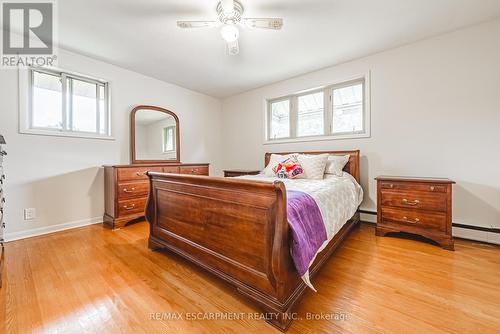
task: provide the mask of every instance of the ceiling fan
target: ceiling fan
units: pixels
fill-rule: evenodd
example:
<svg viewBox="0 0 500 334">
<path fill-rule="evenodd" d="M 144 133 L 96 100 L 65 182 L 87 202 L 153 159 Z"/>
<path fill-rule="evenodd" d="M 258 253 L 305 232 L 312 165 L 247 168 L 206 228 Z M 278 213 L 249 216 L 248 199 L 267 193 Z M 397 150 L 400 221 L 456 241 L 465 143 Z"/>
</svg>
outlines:
<svg viewBox="0 0 500 334">
<path fill-rule="evenodd" d="M 217 5 L 216 10 L 219 21 L 177 21 L 177 26 L 181 28 L 195 28 L 220 27 L 221 36 L 226 42 L 226 51 L 228 55 L 237 55 L 239 52 L 239 43 L 238 45 L 239 31 L 238 26 L 242 25 L 253 28 L 280 30 L 283 25 L 283 18 L 242 18 L 244 9 L 241 3 L 235 0 L 220 0 Z"/>
</svg>

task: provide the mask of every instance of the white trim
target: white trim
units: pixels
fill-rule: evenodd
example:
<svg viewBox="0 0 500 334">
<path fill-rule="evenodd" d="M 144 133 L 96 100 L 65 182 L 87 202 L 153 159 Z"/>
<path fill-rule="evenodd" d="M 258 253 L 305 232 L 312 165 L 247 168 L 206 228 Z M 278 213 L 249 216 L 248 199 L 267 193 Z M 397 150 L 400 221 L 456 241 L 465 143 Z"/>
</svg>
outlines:
<svg viewBox="0 0 500 334">
<path fill-rule="evenodd" d="M 41 129 L 19 129 L 19 134 L 36 135 L 62 137 L 79 138 L 88 139 L 111 140 L 115 140 L 115 137 L 105 136 L 100 136 L 96 134 L 91 133 L 68 131 L 47 130 Z"/>
<path fill-rule="evenodd" d="M 377 222 L 377 216 L 376 214 L 372 214 L 360 213 L 360 220 L 364 222 L 367 222 L 376 224 Z M 360 210 L 363 210 L 361 207 Z"/>
<path fill-rule="evenodd" d="M 500 245 L 500 234 L 496 233 L 487 232 L 487 242 L 489 243 L 496 244 Z"/>
<path fill-rule="evenodd" d="M 371 137 L 371 72 L 369 70 L 361 74 L 355 76 L 351 76 L 342 80 L 338 80 L 334 83 L 287 94 L 276 98 L 268 98 L 264 99 L 264 119 L 265 120 L 263 145 L 287 143 L 318 141 L 354 139 Z M 333 99 L 332 96 L 333 89 L 340 88 L 358 81 L 363 81 L 363 131 L 359 133 L 345 133 L 333 135 L 331 126 L 333 106 L 332 108 Z M 325 135 L 305 137 L 298 137 L 291 131 L 296 129 L 297 122 L 291 117 L 297 114 L 296 110 L 293 106 L 294 101 L 296 105 L 298 96 L 306 95 L 323 89 L 325 98 L 324 113 L 324 131 L 329 130 Z M 270 107 L 272 103 L 289 99 L 290 103 L 290 137 L 286 138 L 270 139 L 271 126 L 270 115 Z"/>
<path fill-rule="evenodd" d="M 93 78 L 89 76 L 74 72 L 63 70 L 59 68 L 51 67 L 42 68 L 38 67 L 33 68 L 18 68 L 19 121 L 18 133 L 22 134 L 50 136 L 106 140 L 114 140 L 111 123 L 112 116 L 111 113 L 111 82 L 100 78 Z M 62 76 L 66 76 L 95 84 L 98 90 L 100 85 L 104 85 L 105 101 L 105 106 L 106 110 L 105 115 L 106 120 L 105 125 L 108 134 L 102 135 L 98 133 L 73 131 L 66 129 L 68 125 L 66 119 L 67 112 L 65 109 L 67 103 L 62 103 L 63 121 L 63 129 L 51 129 L 33 128 L 31 125 L 31 91 L 32 87 L 31 70 L 37 71 L 52 75 L 56 75 L 58 71 Z M 63 101 L 66 101 L 66 88 L 64 83 L 67 80 L 63 80 Z M 97 107 L 96 112 L 99 113 L 99 107 Z M 100 131 L 100 126 L 95 130 Z M 98 99 L 95 104 L 99 104 Z M 70 102 L 69 108 L 72 107 Z M 98 119 L 98 114 L 95 118 Z"/>
<path fill-rule="evenodd" d="M 466 228 L 456 227 L 452 227 L 452 233 L 453 237 L 461 238 L 469 240 L 484 242 L 492 244 L 496 244 L 500 245 L 500 234 L 491 232 L 475 230 Z M 366 222 L 377 224 L 377 213 L 369 214 L 361 213 L 361 221 Z M 375 209 L 369 208 L 364 210 L 369 211 L 373 211 Z M 493 226 L 483 226 L 489 228 Z M 361 207 L 360 210 L 363 210 Z"/>
<path fill-rule="evenodd" d="M 339 140 L 352 139 L 369 138 L 372 136 L 368 133 L 361 133 L 357 134 L 348 134 L 344 135 L 326 136 L 314 136 L 308 137 L 288 138 L 272 140 L 263 141 L 263 145 L 281 144 L 288 143 L 301 142 L 322 141 Z"/>
<path fill-rule="evenodd" d="M 292 95 L 300 94 L 305 92 L 310 91 L 318 90 L 328 88 L 328 87 L 338 85 L 347 82 L 358 80 L 364 77 L 365 79 L 370 78 L 371 74 L 371 70 L 367 70 L 363 72 L 358 72 L 354 75 L 344 76 L 346 77 L 340 77 L 337 80 L 328 82 L 325 84 L 319 85 L 313 88 L 305 89 L 299 91 L 290 89 L 281 94 L 276 98 L 265 98 L 264 101 L 274 100 L 288 97 Z"/>
<path fill-rule="evenodd" d="M 34 237 L 56 232 L 77 228 L 95 224 L 99 224 L 103 222 L 102 217 L 93 217 L 95 218 L 86 219 L 65 223 L 43 227 L 36 228 L 17 232 L 5 233 L 4 237 L 6 242 L 9 242 L 22 239 Z"/>
<path fill-rule="evenodd" d="M 470 240 L 472 240 L 486 242 L 488 242 L 488 236 L 489 232 L 483 231 L 474 230 L 465 228 L 457 227 L 452 227 L 452 236 Z"/>
<path fill-rule="evenodd" d="M 49 74 L 53 73 L 54 72 L 59 72 L 64 73 L 67 75 L 83 81 L 88 81 L 92 83 L 98 83 L 105 84 L 110 82 L 110 80 L 105 79 L 84 74 L 75 71 L 69 70 L 59 67 L 45 66 L 47 67 L 34 67 L 32 68 L 38 71 L 45 71 Z"/>
</svg>

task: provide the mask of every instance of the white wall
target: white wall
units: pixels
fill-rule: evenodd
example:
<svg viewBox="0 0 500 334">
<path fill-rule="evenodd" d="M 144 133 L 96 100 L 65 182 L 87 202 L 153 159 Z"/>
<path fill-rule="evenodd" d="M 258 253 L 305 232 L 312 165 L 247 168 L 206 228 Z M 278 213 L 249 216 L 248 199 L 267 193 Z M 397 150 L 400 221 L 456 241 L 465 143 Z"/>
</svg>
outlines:
<svg viewBox="0 0 500 334">
<path fill-rule="evenodd" d="M 129 145 L 129 115 L 132 108 L 140 104 L 157 105 L 174 111 L 180 119 L 181 149 L 181 162 L 204 162 L 211 163 L 211 174 L 220 174 L 221 167 L 219 150 L 221 141 L 220 132 L 221 102 L 214 98 L 154 79 L 103 62 L 65 51 L 60 49 L 58 66 L 67 70 L 107 79 L 111 81 L 112 121 L 113 141 L 90 139 L 24 135 L 18 134 L 18 76 L 16 70 L 0 70 L 0 133 L 6 137 L 8 155 L 5 160 L 5 170 L 7 175 L 6 190 L 7 201 L 5 219 L 7 223 L 6 238 L 10 239 L 33 233 L 44 232 L 55 228 L 101 221 L 104 210 L 103 170 L 99 167 L 104 164 L 126 164 L 130 162 Z M 37 219 L 33 221 L 23 221 L 23 208 L 37 208 Z"/>
<path fill-rule="evenodd" d="M 454 188 L 454 222 L 487 227 L 500 227 L 500 155 L 497 147 L 500 141 L 500 20 L 497 20 L 315 72 L 304 75 L 225 99 L 223 103 L 223 168 L 263 168 L 264 152 L 360 149 L 362 154 L 361 165 L 362 185 L 366 193 L 362 209 L 376 210 L 376 185 L 374 178 L 381 174 L 449 177 L 457 182 Z M 300 143 L 263 145 L 265 99 L 281 96 L 302 90 L 329 84 L 367 71 L 371 71 L 371 138 Z"/>
</svg>

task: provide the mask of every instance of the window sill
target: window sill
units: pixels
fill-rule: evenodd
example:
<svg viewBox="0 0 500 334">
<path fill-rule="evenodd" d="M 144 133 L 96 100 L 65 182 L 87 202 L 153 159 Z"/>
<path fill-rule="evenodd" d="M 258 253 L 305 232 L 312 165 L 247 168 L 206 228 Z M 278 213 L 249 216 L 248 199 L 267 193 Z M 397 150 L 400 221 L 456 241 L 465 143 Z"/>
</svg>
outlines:
<svg viewBox="0 0 500 334">
<path fill-rule="evenodd" d="M 18 132 L 21 134 L 34 135 L 51 136 L 60 137 L 77 138 L 90 139 L 107 140 L 114 141 L 116 138 L 109 136 L 104 136 L 90 133 L 86 133 L 68 132 L 48 130 L 38 129 L 23 129 Z"/>
<path fill-rule="evenodd" d="M 265 145 L 281 144 L 288 143 L 305 142 L 318 141 L 322 141 L 341 140 L 352 139 L 369 138 L 372 136 L 368 133 L 362 133 L 360 134 L 350 134 L 330 136 L 317 136 L 305 137 L 291 138 L 287 138 L 272 140 L 267 140 L 262 143 Z"/>
</svg>

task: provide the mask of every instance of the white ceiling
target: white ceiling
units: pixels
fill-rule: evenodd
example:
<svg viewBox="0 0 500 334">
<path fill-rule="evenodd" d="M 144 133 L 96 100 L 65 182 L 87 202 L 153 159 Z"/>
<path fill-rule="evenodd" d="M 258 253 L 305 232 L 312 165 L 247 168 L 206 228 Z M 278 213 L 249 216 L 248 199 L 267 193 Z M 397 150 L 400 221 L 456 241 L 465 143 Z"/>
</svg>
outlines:
<svg viewBox="0 0 500 334">
<path fill-rule="evenodd" d="M 284 28 L 280 31 L 242 29 L 240 33 L 240 54 L 236 56 L 226 56 L 224 43 L 217 28 L 189 30 L 182 30 L 176 27 L 176 20 L 216 20 L 215 7 L 218 0 L 59 0 L 59 36 L 61 47 L 80 53 L 172 83 L 219 98 L 225 97 L 298 75 L 470 25 L 500 17 L 500 0 L 240 0 L 245 8 L 244 17 L 284 17 Z"/>
</svg>

